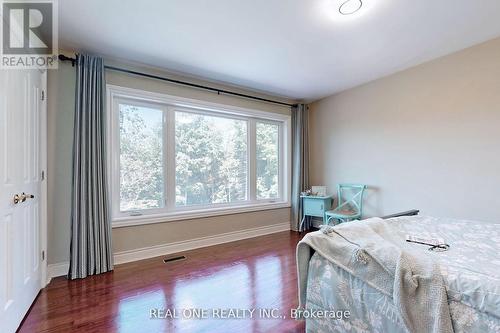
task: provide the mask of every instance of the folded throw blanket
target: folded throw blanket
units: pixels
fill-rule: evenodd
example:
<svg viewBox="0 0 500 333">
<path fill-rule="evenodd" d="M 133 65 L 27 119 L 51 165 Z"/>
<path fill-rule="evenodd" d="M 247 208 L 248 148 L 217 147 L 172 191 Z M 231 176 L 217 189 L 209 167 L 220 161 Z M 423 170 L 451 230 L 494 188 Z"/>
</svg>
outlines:
<svg viewBox="0 0 500 333">
<path fill-rule="evenodd" d="M 367 220 L 345 223 L 335 227 L 327 227 L 320 231 L 307 234 L 297 246 L 297 260 L 299 291 L 299 306 L 304 309 L 306 301 L 306 287 L 309 259 L 315 251 L 328 260 L 376 289 L 392 298 L 408 330 L 413 333 L 453 333 L 445 285 L 438 266 L 428 255 L 422 252 L 417 252 L 403 240 L 394 236 L 396 232 L 391 232 L 390 225 L 380 218 L 372 218 Z"/>
</svg>

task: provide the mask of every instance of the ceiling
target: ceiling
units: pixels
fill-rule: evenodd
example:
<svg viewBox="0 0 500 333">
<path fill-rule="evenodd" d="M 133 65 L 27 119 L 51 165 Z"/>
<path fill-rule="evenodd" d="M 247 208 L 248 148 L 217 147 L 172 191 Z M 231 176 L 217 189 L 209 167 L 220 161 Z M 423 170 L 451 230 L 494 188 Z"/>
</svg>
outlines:
<svg viewBox="0 0 500 333">
<path fill-rule="evenodd" d="M 145 64 L 215 81 L 241 86 L 279 96 L 310 101 L 326 96 L 496 37 L 500 36 L 500 0 L 363 0 L 364 5 L 360 11 L 350 17 L 338 14 L 339 0 L 142 0 L 59 0 L 59 32 L 60 46 L 64 49 L 82 50 Z"/>
</svg>

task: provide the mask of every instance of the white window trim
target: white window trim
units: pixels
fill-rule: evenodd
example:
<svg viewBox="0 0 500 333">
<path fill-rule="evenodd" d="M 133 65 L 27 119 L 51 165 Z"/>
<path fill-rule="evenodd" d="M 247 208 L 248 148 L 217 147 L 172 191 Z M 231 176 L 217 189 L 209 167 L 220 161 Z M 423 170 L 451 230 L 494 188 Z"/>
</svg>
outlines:
<svg viewBox="0 0 500 333">
<path fill-rule="evenodd" d="M 107 84 L 107 97 L 108 145 L 111 149 L 108 153 L 108 173 L 112 222 L 112 228 L 199 218 L 290 207 L 291 190 L 291 117 L 286 115 L 198 100 Z M 259 121 L 278 123 L 284 128 L 280 131 L 279 145 L 280 149 L 279 182 L 281 199 L 256 200 L 249 200 L 255 198 L 255 186 L 248 186 L 247 193 L 250 199 L 243 203 L 217 204 L 205 206 L 197 206 L 180 207 L 169 211 L 154 209 L 145 211 L 139 216 L 132 216 L 119 213 L 119 200 L 113 200 L 119 193 L 119 153 L 119 131 L 117 117 L 118 113 L 113 113 L 116 101 L 121 99 L 133 101 L 137 103 L 154 104 L 163 110 L 194 111 L 211 115 L 227 116 L 231 118 L 248 120 L 248 126 L 249 140 L 255 140 L 255 131 L 252 130 Z M 175 164 L 167 162 L 165 184 L 175 183 Z M 256 178 L 255 172 L 256 170 L 253 159 L 249 158 L 247 163 L 249 170 L 248 178 L 249 184 L 255 184 Z M 165 140 L 170 140 L 175 124 L 170 118 L 166 125 Z M 167 199 L 166 206 L 171 207 L 175 206 L 175 199 L 166 192 L 165 195 Z M 249 156 L 255 156 L 255 144 L 249 144 Z M 172 156 L 172 144 L 166 146 L 167 152 L 164 157 Z M 174 112 L 165 112 L 164 120 L 173 116 Z M 285 163 L 284 167 L 280 163 Z"/>
</svg>

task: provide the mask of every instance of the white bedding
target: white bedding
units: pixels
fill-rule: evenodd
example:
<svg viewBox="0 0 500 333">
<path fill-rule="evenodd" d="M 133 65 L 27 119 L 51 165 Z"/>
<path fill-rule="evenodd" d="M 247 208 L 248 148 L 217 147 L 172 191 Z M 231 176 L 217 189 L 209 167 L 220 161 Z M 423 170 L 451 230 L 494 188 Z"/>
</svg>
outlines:
<svg viewBox="0 0 500 333">
<path fill-rule="evenodd" d="M 449 252 L 432 253 L 427 250 L 429 246 L 414 244 L 410 245 L 414 255 L 430 256 L 438 265 L 446 286 L 447 296 L 455 332 L 500 332 L 500 224 L 485 223 L 469 221 L 412 216 L 386 220 L 387 225 L 393 232 L 395 237 L 404 240 L 407 234 L 412 234 L 424 237 L 443 237 L 450 246 Z M 313 276 L 321 273 L 321 267 L 310 268 L 307 284 L 307 298 L 306 306 L 318 308 L 336 306 L 342 306 L 341 298 L 337 295 L 331 295 L 332 291 L 325 285 L 325 276 Z M 363 323 L 358 330 L 366 325 L 371 327 L 374 323 L 366 322 L 369 318 L 368 313 L 378 308 L 380 303 L 369 304 L 374 301 L 367 296 L 363 305 L 365 310 L 358 313 L 359 323 Z M 320 328 L 317 324 L 325 325 L 325 321 L 308 320 L 308 327 Z M 323 302 L 319 304 L 318 296 L 332 298 L 331 303 Z M 327 262 L 338 271 L 349 274 L 334 264 L 322 258 L 323 262 Z M 358 278 L 352 277 L 346 280 L 352 282 Z M 340 325 L 339 321 L 330 321 L 334 325 Z M 392 329 L 397 332 L 406 330 L 398 330 L 391 324 Z M 357 279 L 361 283 L 371 282 Z M 354 324 L 354 319 L 346 324 Z M 354 221 L 353 223 L 363 223 L 363 221 Z M 332 268 L 328 276 L 332 276 Z M 340 331 L 346 331 L 344 326 Z M 340 274 L 334 275 L 338 279 Z M 384 295 L 379 294 L 377 299 Z M 391 306 L 386 306 L 387 311 Z M 391 313 L 391 318 L 395 318 Z"/>
</svg>

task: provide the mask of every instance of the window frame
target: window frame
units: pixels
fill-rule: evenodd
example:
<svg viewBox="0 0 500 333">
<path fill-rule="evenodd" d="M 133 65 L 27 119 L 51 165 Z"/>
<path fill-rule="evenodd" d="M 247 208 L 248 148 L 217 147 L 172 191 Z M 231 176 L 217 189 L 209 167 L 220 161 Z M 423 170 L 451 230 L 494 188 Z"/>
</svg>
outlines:
<svg viewBox="0 0 500 333">
<path fill-rule="evenodd" d="M 110 197 L 112 224 L 114 228 L 127 226 L 174 221 L 205 217 L 290 207 L 291 161 L 291 116 L 279 113 L 275 113 L 182 97 L 107 84 L 107 139 L 109 148 L 107 153 L 108 165 L 108 182 Z M 203 205 L 175 206 L 175 115 L 176 111 L 247 121 L 247 200 L 230 203 L 222 203 Z M 120 140 L 119 117 L 119 104 L 126 104 L 128 100 L 131 105 L 142 106 L 161 110 L 163 114 L 163 131 L 164 207 L 137 211 L 137 213 L 120 211 Z M 256 192 L 256 126 L 257 122 L 277 124 L 279 128 L 278 145 L 279 153 L 278 166 L 279 198 L 265 199 L 257 199 Z"/>
</svg>

